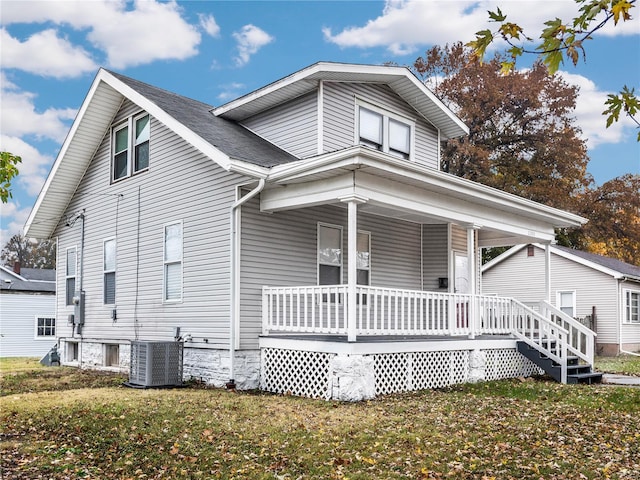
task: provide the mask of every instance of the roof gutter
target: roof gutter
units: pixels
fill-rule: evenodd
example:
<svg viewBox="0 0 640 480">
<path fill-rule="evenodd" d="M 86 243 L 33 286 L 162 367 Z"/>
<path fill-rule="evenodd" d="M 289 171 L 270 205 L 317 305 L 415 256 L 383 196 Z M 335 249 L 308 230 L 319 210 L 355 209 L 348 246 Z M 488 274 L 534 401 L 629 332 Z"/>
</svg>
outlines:
<svg viewBox="0 0 640 480">
<path fill-rule="evenodd" d="M 265 188 L 266 178 L 260 178 L 257 186 L 243 197 L 239 198 L 231 207 L 230 212 L 231 232 L 230 247 L 231 251 L 230 255 L 231 259 L 230 272 L 230 322 L 229 337 L 230 373 L 229 380 L 225 386 L 229 389 L 235 389 L 235 352 L 239 345 L 237 331 L 240 313 L 240 299 L 239 295 L 240 287 L 240 242 L 241 238 L 238 235 L 240 212 L 240 207 L 245 203 L 260 193 Z"/>
</svg>

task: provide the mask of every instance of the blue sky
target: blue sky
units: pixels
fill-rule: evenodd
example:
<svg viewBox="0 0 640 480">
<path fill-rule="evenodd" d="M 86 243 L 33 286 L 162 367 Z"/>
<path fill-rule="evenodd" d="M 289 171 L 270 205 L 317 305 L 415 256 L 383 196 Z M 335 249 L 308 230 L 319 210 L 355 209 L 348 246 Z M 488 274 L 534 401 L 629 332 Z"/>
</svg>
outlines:
<svg viewBox="0 0 640 480">
<path fill-rule="evenodd" d="M 409 66 L 432 45 L 472 40 L 474 32 L 489 27 L 486 11 L 498 7 L 532 34 L 539 31 L 544 21 L 556 17 L 568 19 L 576 14 L 573 0 L 432 1 L 424 0 L 355 1 L 192 1 L 188 2 L 124 1 L 0 1 L 0 148 L 21 156 L 20 174 L 14 182 L 13 199 L 2 207 L 1 244 L 21 230 L 66 135 L 99 67 L 104 67 L 166 89 L 214 105 L 220 105 L 318 61 L 382 64 L 387 61 Z M 627 119 L 606 130 L 601 114 L 607 93 L 614 93 L 624 84 L 640 89 L 640 8 L 633 8 L 633 20 L 615 28 L 607 26 L 587 46 L 587 62 L 563 66 L 561 73 L 568 82 L 581 86 L 575 118 L 589 145 L 589 170 L 598 184 L 625 173 L 640 173 L 640 149 L 633 123 Z"/>
</svg>

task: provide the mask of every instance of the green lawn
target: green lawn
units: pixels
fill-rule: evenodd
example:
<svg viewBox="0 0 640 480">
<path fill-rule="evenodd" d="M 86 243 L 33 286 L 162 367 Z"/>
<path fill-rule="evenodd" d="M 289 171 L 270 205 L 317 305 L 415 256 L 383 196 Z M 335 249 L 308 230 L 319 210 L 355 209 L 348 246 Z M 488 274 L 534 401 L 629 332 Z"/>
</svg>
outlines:
<svg viewBox="0 0 640 480">
<path fill-rule="evenodd" d="M 598 371 L 606 373 L 623 374 L 627 375 L 640 376 L 640 356 L 626 355 L 622 355 L 615 357 L 596 357 L 595 366 Z"/>
<path fill-rule="evenodd" d="M 254 393 L 235 393 L 193 385 L 188 388 L 168 390 L 138 390 L 121 387 L 124 377 L 65 368 L 34 366 L 13 371 L 2 361 L 0 416 L 3 479 L 104 479 L 213 479 L 400 479 L 454 478 L 477 479 L 637 479 L 640 468 L 640 389 L 608 386 L 565 386 L 541 380 L 491 382 L 439 390 L 389 396 L 366 402 L 351 404 Z"/>
</svg>

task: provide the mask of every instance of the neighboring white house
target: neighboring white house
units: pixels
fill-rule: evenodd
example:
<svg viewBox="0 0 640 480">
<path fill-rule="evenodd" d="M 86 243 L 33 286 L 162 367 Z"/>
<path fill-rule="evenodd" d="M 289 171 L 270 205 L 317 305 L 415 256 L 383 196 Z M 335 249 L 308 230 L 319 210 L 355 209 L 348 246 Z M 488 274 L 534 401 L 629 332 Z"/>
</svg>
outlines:
<svg viewBox="0 0 640 480">
<path fill-rule="evenodd" d="M 577 318 L 594 317 L 595 329 L 597 333 L 596 350 L 599 355 L 616 355 L 625 351 L 640 352 L 640 268 L 611 258 L 558 246 L 550 246 L 550 257 L 551 303 L 569 315 Z M 515 246 L 482 267 L 482 291 L 486 294 L 496 293 L 502 295 L 512 296 L 525 303 L 536 302 L 545 295 L 545 247 L 537 244 Z"/>
<path fill-rule="evenodd" d="M 0 357 L 18 357 L 43 356 L 57 343 L 56 334 L 55 270 L 45 269 L 21 268 L 17 262 L 12 270 L 0 265 Z"/>
<path fill-rule="evenodd" d="M 541 313 L 524 312 L 511 299 L 479 296 L 479 247 L 554 240 L 554 227 L 578 227 L 585 219 L 440 171 L 440 141 L 468 134 L 468 128 L 406 68 L 320 62 L 217 108 L 103 69 L 98 72 L 27 222 L 26 235 L 58 239 L 57 316 L 74 322 L 58 326 L 63 364 L 100 368 L 128 368 L 132 342 L 184 340 L 184 375 L 215 384 L 340 399 L 370 398 L 377 394 L 447 385 L 464 381 L 526 375 L 537 369 L 517 352 L 516 337 L 544 351 L 543 338 L 528 338 L 523 319 L 542 325 L 551 321 Z M 551 322 L 544 332 L 558 337 L 558 351 L 549 353 L 566 367 L 563 333 Z M 583 350 L 580 357 L 588 363 L 592 354 Z"/>
</svg>

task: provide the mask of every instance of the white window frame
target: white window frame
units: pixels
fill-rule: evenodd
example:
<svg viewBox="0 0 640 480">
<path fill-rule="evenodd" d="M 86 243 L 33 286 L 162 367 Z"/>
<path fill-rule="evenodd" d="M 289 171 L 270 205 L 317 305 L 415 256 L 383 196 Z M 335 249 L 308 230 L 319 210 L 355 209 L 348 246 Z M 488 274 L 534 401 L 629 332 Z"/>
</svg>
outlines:
<svg viewBox="0 0 640 480">
<path fill-rule="evenodd" d="M 163 303 L 178 303 L 182 302 L 183 298 L 184 274 L 183 276 L 184 243 L 184 226 L 182 221 L 168 223 L 163 225 L 162 235 L 163 253 L 163 289 L 162 293 Z M 167 228 L 176 225 L 180 225 L 180 258 L 177 260 L 174 259 L 170 260 L 166 260 L 166 238 Z M 180 289 L 179 298 L 169 299 L 167 297 L 167 266 L 178 264 L 180 265 Z"/>
<path fill-rule="evenodd" d="M 77 273 L 78 265 L 77 246 L 65 248 L 65 306 L 73 306 L 73 301 L 71 301 L 75 295 L 77 288 Z M 69 251 L 73 250 L 75 259 L 74 271 L 72 275 L 69 274 Z M 68 292 L 68 280 L 72 278 L 74 279 L 74 287 L 73 292 Z"/>
<path fill-rule="evenodd" d="M 361 268 L 357 267 L 358 272 L 360 270 L 367 271 L 368 273 L 367 277 L 368 277 L 368 284 L 362 284 L 358 283 L 358 285 L 362 285 L 369 286 L 371 285 L 372 262 L 371 241 L 372 236 L 370 231 L 358 230 L 357 233 L 359 235 L 366 235 L 368 242 L 368 251 L 369 255 L 368 262 L 368 268 Z"/>
<path fill-rule="evenodd" d="M 627 289 L 623 289 L 623 323 L 633 325 L 640 325 L 640 291 L 636 290 Z M 632 307 L 631 302 L 631 296 L 638 296 L 638 310 L 635 314 L 637 318 L 633 319 L 633 314 L 631 310 Z"/>
<path fill-rule="evenodd" d="M 53 315 L 35 315 L 35 323 L 34 340 L 49 340 L 56 337 L 56 317 Z M 43 328 L 53 328 L 53 333 L 49 335 L 39 335 L 38 330 L 39 332 L 39 320 L 49 320 L 53 320 L 53 325 L 43 325 Z"/>
<path fill-rule="evenodd" d="M 103 305 L 116 305 L 116 294 L 117 278 L 116 280 L 117 272 L 117 242 L 115 237 L 104 239 L 103 244 Z M 114 298 L 112 303 L 107 303 L 106 294 L 106 288 L 107 274 L 112 273 L 114 274 Z M 114 264 L 112 269 L 107 269 L 106 262 L 106 255 L 107 251 L 106 248 L 108 242 L 113 242 L 114 256 Z"/>
<path fill-rule="evenodd" d="M 340 225 L 329 224 L 329 223 L 318 222 L 317 227 L 317 240 L 316 245 L 317 259 L 316 263 L 317 265 L 317 280 L 316 284 L 320 286 L 320 265 L 339 266 L 339 277 L 340 281 L 339 285 L 343 283 L 343 268 L 344 258 L 343 227 Z M 332 228 L 340 230 L 340 264 L 336 265 L 328 263 L 321 263 L 320 254 L 320 232 L 321 228 Z"/>
<path fill-rule="evenodd" d="M 403 116 L 385 109 L 381 108 L 363 100 L 356 98 L 355 125 L 355 145 L 359 144 L 366 145 L 366 143 L 361 143 L 360 130 L 360 110 L 365 109 L 382 116 L 383 123 L 382 130 L 382 144 L 379 150 L 395 157 L 412 161 L 415 156 L 415 133 L 416 125 L 415 121 Z M 409 151 L 406 156 L 396 153 L 390 149 L 389 128 L 389 121 L 391 120 L 409 127 Z"/>
<path fill-rule="evenodd" d="M 150 142 L 151 134 L 150 130 L 151 124 L 151 116 L 146 112 L 140 112 L 130 116 L 124 121 L 112 127 L 111 132 L 111 179 L 112 183 L 118 182 L 149 169 L 149 157 L 147 160 L 147 166 L 140 169 L 135 169 L 136 160 L 135 156 L 136 138 L 136 132 L 135 132 L 137 121 L 146 116 L 149 117 L 149 139 L 145 141 Z M 115 156 L 116 134 L 124 128 L 128 128 L 127 135 L 127 165 L 125 174 L 119 178 L 115 178 Z"/>
<path fill-rule="evenodd" d="M 573 318 L 577 317 L 576 304 L 576 290 L 557 290 L 556 293 L 556 307 L 558 310 L 562 310 L 562 306 L 561 302 L 562 294 L 572 294 L 572 303 L 571 307 L 574 315 L 569 315 Z"/>
</svg>

